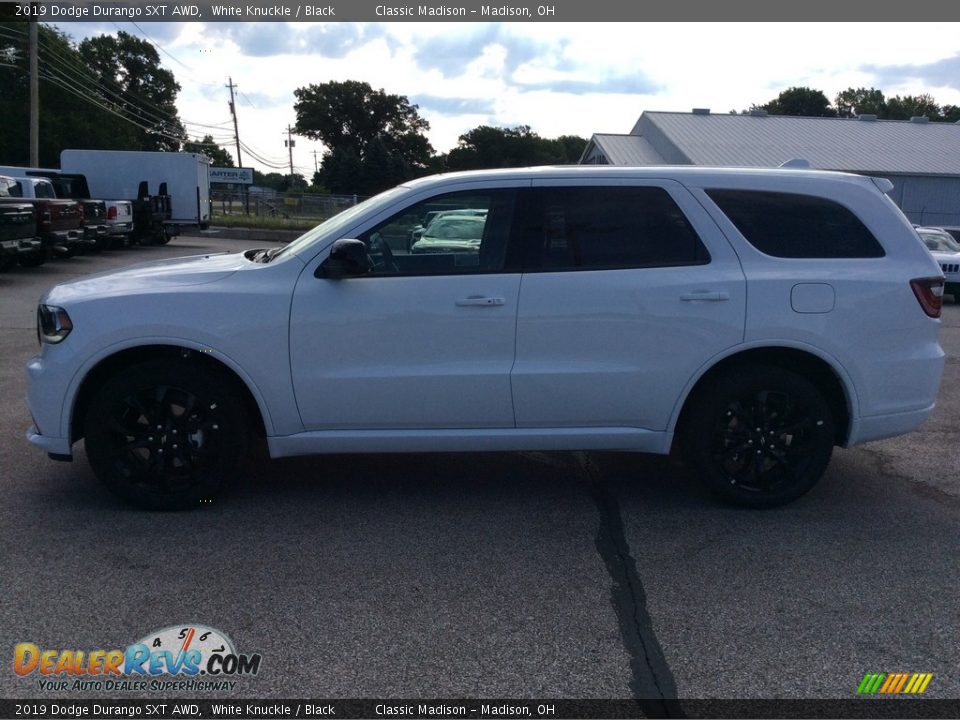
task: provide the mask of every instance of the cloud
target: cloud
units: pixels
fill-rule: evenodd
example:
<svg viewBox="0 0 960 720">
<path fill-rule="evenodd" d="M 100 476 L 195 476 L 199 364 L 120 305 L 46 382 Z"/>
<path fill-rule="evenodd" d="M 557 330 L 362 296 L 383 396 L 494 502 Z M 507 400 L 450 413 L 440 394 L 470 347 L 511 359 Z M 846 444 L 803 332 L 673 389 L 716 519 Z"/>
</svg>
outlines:
<svg viewBox="0 0 960 720">
<path fill-rule="evenodd" d="M 429 70 L 438 70 L 446 77 L 456 77 L 462 75 L 466 66 L 482 57 L 485 49 L 491 46 L 498 46 L 503 49 L 503 66 L 508 73 L 543 54 L 546 44 L 526 38 L 515 37 L 509 34 L 504 24 L 481 25 L 478 29 L 468 26 L 465 32 L 454 31 L 448 34 L 438 35 L 425 39 L 414 52 L 414 59 L 421 68 Z"/>
<path fill-rule="evenodd" d="M 483 98 L 465 98 L 443 97 L 426 94 L 417 94 L 410 99 L 423 109 L 443 115 L 460 115 L 464 114 L 479 115 L 492 115 L 495 111 L 495 104 L 492 100 Z"/>
<path fill-rule="evenodd" d="M 287 23 L 270 22 L 266 23 L 212 23 L 207 26 L 209 36 L 230 40 L 235 43 L 243 55 L 253 57 L 265 57 L 290 54 L 313 54 L 331 58 L 342 58 L 359 47 L 373 40 L 386 37 L 383 29 L 378 26 L 353 23 L 319 23 L 304 27 L 295 27 Z"/>
<path fill-rule="evenodd" d="M 545 91 L 581 95 L 595 93 L 612 94 L 651 95 L 659 93 L 665 88 L 661 85 L 651 80 L 641 73 L 615 76 L 593 80 L 561 79 L 531 83 L 520 83 L 514 84 L 518 89 L 532 91 Z"/>
<path fill-rule="evenodd" d="M 960 54 L 934 62 L 925 64 L 883 65 L 867 65 L 861 66 L 861 70 L 873 74 L 879 86 L 892 86 L 901 85 L 918 80 L 935 87 L 949 87 L 960 90 Z"/>
</svg>

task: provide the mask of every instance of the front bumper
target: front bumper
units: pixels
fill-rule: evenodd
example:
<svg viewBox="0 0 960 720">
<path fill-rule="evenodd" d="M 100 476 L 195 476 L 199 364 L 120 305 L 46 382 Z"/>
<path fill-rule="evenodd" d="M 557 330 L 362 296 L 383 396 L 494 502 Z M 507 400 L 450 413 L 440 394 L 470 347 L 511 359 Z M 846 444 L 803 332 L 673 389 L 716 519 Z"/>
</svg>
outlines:
<svg viewBox="0 0 960 720">
<path fill-rule="evenodd" d="M 31 358 L 26 365 L 26 400 L 32 424 L 26 434 L 28 440 L 48 453 L 60 456 L 70 456 L 72 443 L 70 424 L 68 420 L 70 379 L 75 373 L 73 353 L 68 347 L 43 345 L 39 353 Z"/>
<path fill-rule="evenodd" d="M 32 444 L 42 449 L 51 455 L 72 458 L 72 450 L 70 441 L 66 438 L 51 437 L 42 435 L 35 425 L 31 425 L 26 434 L 28 441 Z"/>
</svg>

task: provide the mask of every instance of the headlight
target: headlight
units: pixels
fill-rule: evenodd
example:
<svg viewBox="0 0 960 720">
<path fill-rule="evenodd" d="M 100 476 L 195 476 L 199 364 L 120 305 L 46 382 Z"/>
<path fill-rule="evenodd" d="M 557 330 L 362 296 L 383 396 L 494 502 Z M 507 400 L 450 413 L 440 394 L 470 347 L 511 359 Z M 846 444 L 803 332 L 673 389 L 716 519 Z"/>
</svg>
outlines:
<svg viewBox="0 0 960 720">
<path fill-rule="evenodd" d="M 38 308 L 37 321 L 38 340 L 42 343 L 56 344 L 64 340 L 69 334 L 73 328 L 72 322 L 66 310 L 60 307 L 40 304 Z"/>
</svg>

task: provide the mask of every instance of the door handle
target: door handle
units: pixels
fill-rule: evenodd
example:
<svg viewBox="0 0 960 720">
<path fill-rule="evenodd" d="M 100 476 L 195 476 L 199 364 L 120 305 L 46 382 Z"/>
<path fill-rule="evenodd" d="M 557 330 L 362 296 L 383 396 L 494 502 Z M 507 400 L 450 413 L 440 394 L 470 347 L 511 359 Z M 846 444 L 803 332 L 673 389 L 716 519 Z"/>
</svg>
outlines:
<svg viewBox="0 0 960 720">
<path fill-rule="evenodd" d="M 698 301 L 724 301 L 729 300 L 729 293 L 724 291 L 696 291 L 685 293 L 680 296 L 680 300 L 689 302 Z"/>
<path fill-rule="evenodd" d="M 493 307 L 498 306 L 503 306 L 505 302 L 504 298 L 497 297 L 481 296 L 477 295 L 464 298 L 460 298 L 455 301 L 455 305 L 463 307 L 468 306 Z"/>
</svg>

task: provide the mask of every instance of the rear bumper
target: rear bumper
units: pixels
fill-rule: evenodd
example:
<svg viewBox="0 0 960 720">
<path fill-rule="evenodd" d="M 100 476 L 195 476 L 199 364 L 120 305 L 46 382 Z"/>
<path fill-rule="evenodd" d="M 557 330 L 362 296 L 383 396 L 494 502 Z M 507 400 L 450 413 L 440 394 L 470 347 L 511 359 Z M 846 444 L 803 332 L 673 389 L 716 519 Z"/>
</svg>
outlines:
<svg viewBox="0 0 960 720">
<path fill-rule="evenodd" d="M 43 239 L 52 245 L 56 246 L 71 247 L 77 244 L 82 238 L 82 230 L 70 229 L 72 230 L 51 230 L 43 233 Z"/>
<path fill-rule="evenodd" d="M 110 235 L 119 235 L 128 234 L 133 231 L 133 222 L 128 222 L 108 223 L 107 228 L 107 233 Z"/>
<path fill-rule="evenodd" d="M 935 402 L 926 407 L 905 412 L 856 418 L 852 421 L 849 436 L 844 446 L 849 447 L 870 441 L 906 434 L 915 430 L 931 415 L 935 407 Z"/>
<path fill-rule="evenodd" d="M 30 255 L 42 252 L 43 244 L 39 238 L 28 238 L 19 240 L 18 252 L 23 255 Z"/>
</svg>

